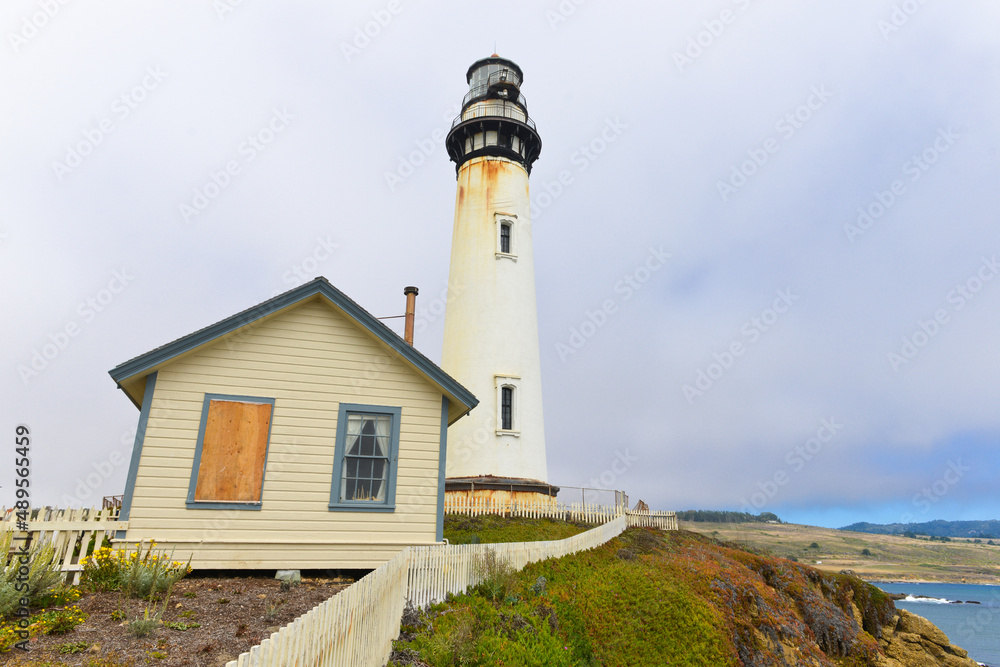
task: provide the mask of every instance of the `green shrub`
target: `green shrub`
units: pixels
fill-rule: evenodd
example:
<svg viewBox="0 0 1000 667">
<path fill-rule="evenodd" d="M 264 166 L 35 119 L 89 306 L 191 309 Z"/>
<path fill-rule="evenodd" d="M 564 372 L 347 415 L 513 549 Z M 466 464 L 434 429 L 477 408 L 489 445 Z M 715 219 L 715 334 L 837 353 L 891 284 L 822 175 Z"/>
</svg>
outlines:
<svg viewBox="0 0 1000 667">
<path fill-rule="evenodd" d="M 580 663 L 573 660 L 562 639 L 554 633 L 548 621 L 535 614 L 531 605 L 521 602 L 512 607 L 497 607 L 482 597 L 461 595 L 453 599 L 449 613 L 437 615 L 432 611 L 433 627 L 422 617 L 419 623 L 425 628 L 407 646 L 397 645 L 396 659 L 407 657 L 407 661 L 389 664 L 411 664 L 417 654 L 428 664 L 438 667 L 513 665 L 528 667 L 567 667 Z"/>
<path fill-rule="evenodd" d="M 72 631 L 79 625 L 86 621 L 88 615 L 80 610 L 78 606 L 46 611 L 33 618 L 29 630 L 37 635 L 52 634 L 65 634 Z"/>
<path fill-rule="evenodd" d="M 80 642 L 76 642 L 64 644 L 59 647 L 59 652 L 62 654 L 73 654 L 80 653 L 87 650 L 90 646 L 89 642 L 81 641 Z"/>
<path fill-rule="evenodd" d="M 477 557 L 473 565 L 476 576 L 481 581 L 474 589 L 486 598 L 493 601 L 504 600 L 511 596 L 514 591 L 517 582 L 515 570 L 506 560 L 498 556 L 494 550 L 490 549 Z"/>
<path fill-rule="evenodd" d="M 180 631 L 185 631 L 189 629 L 201 627 L 201 624 L 196 622 L 190 622 L 192 623 L 177 621 L 173 621 L 171 622 L 164 622 L 163 625 L 168 628 Z"/>
<path fill-rule="evenodd" d="M 37 601 L 59 584 L 61 577 L 55 551 L 49 542 L 33 541 L 28 554 L 28 586 L 27 595 L 30 605 L 37 605 Z M 19 607 L 21 598 L 25 596 L 25 592 L 17 590 L 19 571 L 22 566 L 21 559 L 15 555 L 8 563 L 0 561 L 3 568 L 0 572 L 0 619 L 6 618 Z M 4 531 L 0 537 L 0 555 L 10 553 L 14 535 L 13 531 Z"/>
<path fill-rule="evenodd" d="M 16 624 L 6 623 L 0 623 L 0 653 L 5 653 L 12 649 L 16 642 L 22 641 L 16 633 L 17 629 Z"/>
<path fill-rule="evenodd" d="M 153 608 L 145 607 L 142 618 L 136 618 L 129 621 L 127 626 L 130 634 L 138 638 L 142 638 L 150 634 L 160 625 L 162 616 L 162 607 L 158 612 L 154 604 Z"/>
<path fill-rule="evenodd" d="M 32 602 L 39 608 L 58 607 L 65 606 L 77 601 L 83 596 L 78 587 L 72 586 L 59 586 Z"/>
<path fill-rule="evenodd" d="M 128 549 L 114 550 L 108 547 L 98 549 L 85 561 L 81 582 L 96 591 L 119 590 L 128 597 L 143 598 L 166 592 L 179 580 L 191 571 L 190 564 L 176 561 L 162 552 L 155 552 L 155 542 L 151 542 L 143 554 L 143 543 L 138 544 L 133 552 Z"/>
</svg>

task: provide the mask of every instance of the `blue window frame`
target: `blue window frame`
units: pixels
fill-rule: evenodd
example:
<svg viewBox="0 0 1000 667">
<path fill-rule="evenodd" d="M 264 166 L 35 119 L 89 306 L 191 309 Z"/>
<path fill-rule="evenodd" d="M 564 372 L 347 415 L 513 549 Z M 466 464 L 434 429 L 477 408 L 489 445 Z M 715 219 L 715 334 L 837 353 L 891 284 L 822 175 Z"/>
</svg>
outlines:
<svg viewBox="0 0 1000 667">
<path fill-rule="evenodd" d="M 401 408 L 340 403 L 338 415 L 335 454 L 329 509 L 344 511 L 391 512 L 395 510 L 395 486 L 397 474 Z"/>
<path fill-rule="evenodd" d="M 258 397 L 214 394 L 205 394 L 186 504 L 189 509 L 233 509 L 260 510 L 275 399 Z"/>
</svg>

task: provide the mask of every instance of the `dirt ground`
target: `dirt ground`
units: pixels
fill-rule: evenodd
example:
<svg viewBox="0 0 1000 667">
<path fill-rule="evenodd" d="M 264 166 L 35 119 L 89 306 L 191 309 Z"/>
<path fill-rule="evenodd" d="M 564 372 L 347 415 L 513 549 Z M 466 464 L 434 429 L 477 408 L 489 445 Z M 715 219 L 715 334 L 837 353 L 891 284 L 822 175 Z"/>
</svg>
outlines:
<svg viewBox="0 0 1000 667">
<path fill-rule="evenodd" d="M 303 578 L 302 583 L 282 589 L 281 582 L 266 576 L 222 578 L 192 574 L 175 584 L 163 614 L 162 621 L 187 624 L 187 629 L 175 629 L 162 625 L 143 639 L 131 635 L 121 614 L 127 619 L 142 618 L 147 602 L 122 598 L 118 592 L 85 594 L 76 604 L 88 615 L 87 621 L 68 634 L 44 636 L 32 639 L 28 653 L 15 649 L 0 655 L 0 664 L 5 666 L 59 664 L 83 666 L 95 658 L 113 658 L 118 662 L 101 664 L 213 667 L 223 666 L 285 625 L 348 586 L 353 580 L 345 578 Z M 75 644 L 76 653 L 64 653 L 59 650 Z"/>
</svg>

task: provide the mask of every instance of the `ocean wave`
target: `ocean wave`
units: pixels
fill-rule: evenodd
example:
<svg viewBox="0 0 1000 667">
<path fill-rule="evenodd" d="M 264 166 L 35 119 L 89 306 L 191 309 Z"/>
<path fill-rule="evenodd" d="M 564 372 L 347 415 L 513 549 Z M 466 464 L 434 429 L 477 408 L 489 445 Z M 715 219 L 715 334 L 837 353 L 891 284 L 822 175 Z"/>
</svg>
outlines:
<svg viewBox="0 0 1000 667">
<path fill-rule="evenodd" d="M 924 596 L 919 596 L 907 595 L 902 601 L 904 602 L 938 604 L 952 604 L 954 601 L 944 598 L 935 598 Z"/>
</svg>

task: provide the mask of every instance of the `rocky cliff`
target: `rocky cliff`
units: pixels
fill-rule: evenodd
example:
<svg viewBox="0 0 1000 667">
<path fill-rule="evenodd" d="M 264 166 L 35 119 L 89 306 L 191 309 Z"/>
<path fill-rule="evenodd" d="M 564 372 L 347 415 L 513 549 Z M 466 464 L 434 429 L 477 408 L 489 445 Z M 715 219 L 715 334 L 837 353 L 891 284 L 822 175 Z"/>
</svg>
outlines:
<svg viewBox="0 0 1000 667">
<path fill-rule="evenodd" d="M 884 628 L 880 646 L 884 652 L 884 656 L 878 664 L 882 667 L 975 667 L 979 663 L 969 658 L 965 650 L 950 644 L 948 637 L 938 628 L 926 619 L 904 610 L 899 610 L 892 623 Z"/>
</svg>

